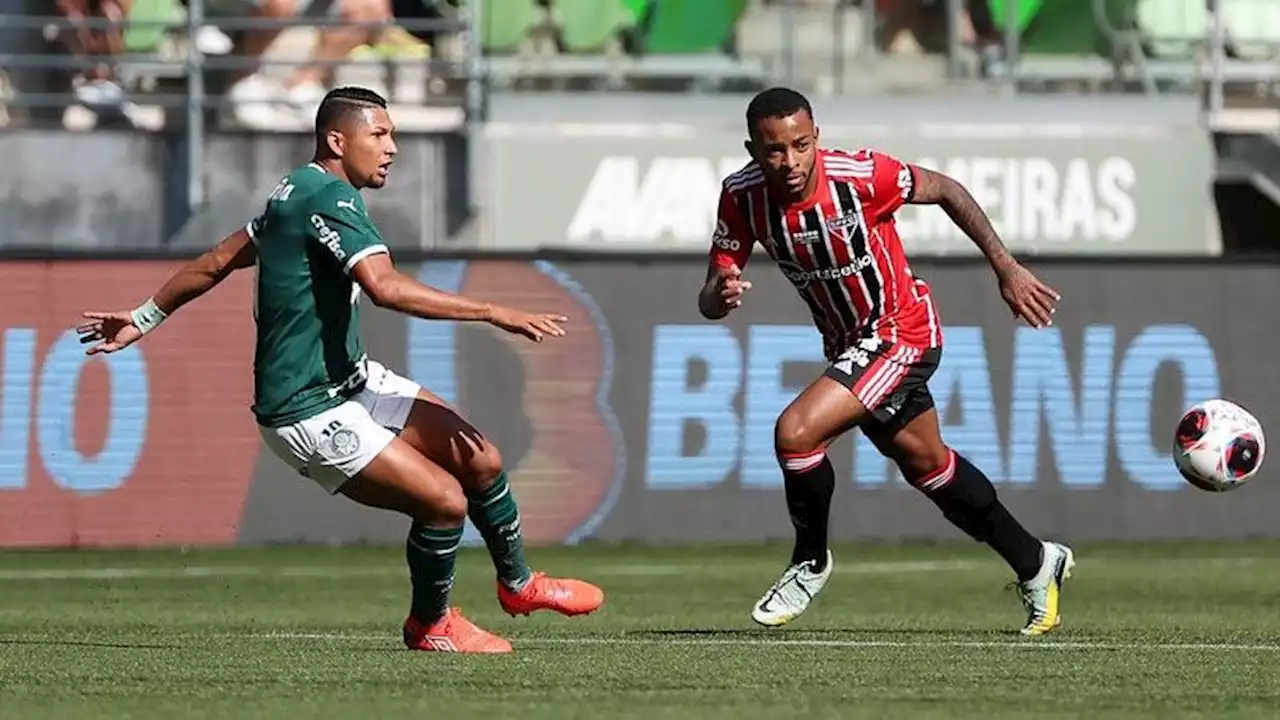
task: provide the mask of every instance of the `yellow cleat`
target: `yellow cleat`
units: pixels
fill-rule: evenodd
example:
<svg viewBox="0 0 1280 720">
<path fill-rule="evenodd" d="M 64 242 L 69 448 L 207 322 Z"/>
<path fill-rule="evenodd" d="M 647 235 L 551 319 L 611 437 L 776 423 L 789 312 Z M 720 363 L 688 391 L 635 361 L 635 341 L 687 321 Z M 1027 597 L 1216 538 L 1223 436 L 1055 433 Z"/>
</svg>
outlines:
<svg viewBox="0 0 1280 720">
<path fill-rule="evenodd" d="M 1025 636 L 1038 636 L 1047 634 L 1063 624 L 1060 608 L 1061 589 L 1065 580 L 1070 577 L 1075 563 L 1073 551 L 1065 545 L 1045 542 L 1044 547 L 1042 565 L 1036 576 L 1024 582 L 1015 584 L 1022 602 L 1028 613 L 1027 623 L 1020 631 Z"/>
</svg>

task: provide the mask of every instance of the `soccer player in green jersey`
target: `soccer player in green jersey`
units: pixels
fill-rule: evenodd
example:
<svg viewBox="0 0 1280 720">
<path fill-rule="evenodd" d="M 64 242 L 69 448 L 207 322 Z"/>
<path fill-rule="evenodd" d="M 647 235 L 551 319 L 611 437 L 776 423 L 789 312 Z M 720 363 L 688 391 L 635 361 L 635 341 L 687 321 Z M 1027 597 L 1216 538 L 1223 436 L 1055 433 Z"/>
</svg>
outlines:
<svg viewBox="0 0 1280 720">
<path fill-rule="evenodd" d="M 178 271 L 151 297 L 133 311 L 88 312 L 78 329 L 91 354 L 116 352 L 141 339 L 180 307 L 206 293 L 236 269 L 257 266 L 254 312 L 256 327 L 254 413 L 264 442 L 276 456 L 329 492 L 340 493 L 360 504 L 400 512 L 413 519 L 405 547 L 412 583 L 412 606 L 402 632 L 410 649 L 457 652 L 510 652 L 508 641 L 480 629 L 448 605 L 456 554 L 467 516 L 482 534 L 497 570 L 499 605 L 512 616 L 546 608 L 568 616 L 593 612 L 604 602 L 603 592 L 592 584 L 533 573 L 525 561 L 519 514 L 497 449 L 438 397 L 366 356 L 358 331 L 360 293 L 377 305 L 424 319 L 482 321 L 537 342 L 563 335 L 564 316 L 520 311 L 435 290 L 396 270 L 358 191 L 384 187 L 397 150 L 385 99 L 364 88 L 346 87 L 330 91 L 317 113 L 314 161 L 289 173 L 272 191 L 260 216 Z"/>
</svg>

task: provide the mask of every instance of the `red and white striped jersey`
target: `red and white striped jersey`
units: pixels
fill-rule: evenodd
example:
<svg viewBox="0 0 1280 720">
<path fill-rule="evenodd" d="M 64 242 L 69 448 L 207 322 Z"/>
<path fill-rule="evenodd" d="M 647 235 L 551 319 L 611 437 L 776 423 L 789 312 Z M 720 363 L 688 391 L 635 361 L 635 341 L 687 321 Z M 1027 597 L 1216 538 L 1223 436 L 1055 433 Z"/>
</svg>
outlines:
<svg viewBox="0 0 1280 720">
<path fill-rule="evenodd" d="M 710 258 L 719 265 L 745 267 L 754 244 L 760 243 L 799 292 L 824 339 L 824 351 L 830 360 L 858 341 L 875 336 L 887 342 L 922 349 L 942 346 L 942 331 L 927 282 L 911 273 L 895 224 L 894 212 L 912 198 L 915 181 L 913 168 L 890 155 L 865 149 L 852 154 L 837 150 L 820 149 L 815 165 L 818 186 L 811 197 L 793 205 L 779 205 L 769 195 L 762 170 L 754 161 L 724 180 Z"/>
</svg>

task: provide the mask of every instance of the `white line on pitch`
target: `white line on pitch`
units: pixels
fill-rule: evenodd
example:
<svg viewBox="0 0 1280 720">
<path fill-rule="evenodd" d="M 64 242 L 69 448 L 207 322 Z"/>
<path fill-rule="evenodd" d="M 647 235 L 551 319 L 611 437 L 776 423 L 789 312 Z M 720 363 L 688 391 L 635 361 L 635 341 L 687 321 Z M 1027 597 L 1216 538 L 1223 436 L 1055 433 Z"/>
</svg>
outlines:
<svg viewBox="0 0 1280 720">
<path fill-rule="evenodd" d="M 407 569 L 402 565 L 284 566 L 252 566 L 214 565 L 177 567 L 35 568 L 0 570 L 0 581 L 108 580 L 123 579 L 209 578 L 241 576 L 310 577 L 378 576 L 407 576 Z M 690 564 L 657 564 L 627 563 L 592 567 L 590 576 L 665 576 L 691 574 L 708 575 L 734 573 L 759 568 L 762 562 L 752 562 L 719 564 L 711 569 Z M 984 563 L 966 560 L 874 561 L 843 563 L 835 571 L 842 574 L 890 574 L 966 570 L 983 567 Z"/>
<path fill-rule="evenodd" d="M 86 581 L 103 580 L 248 577 L 317 578 L 342 577 L 405 577 L 408 570 L 402 565 L 365 564 L 361 565 L 302 565 L 298 566 L 236 565 L 133 567 L 24 568 L 0 569 L 0 581 Z M 688 575 L 709 576 L 727 576 L 756 571 L 768 564 L 765 559 L 723 561 L 707 567 L 691 563 L 635 563 L 597 564 L 586 574 L 592 577 L 654 577 Z M 1000 566 L 996 560 L 955 559 L 949 560 L 859 561 L 837 562 L 834 574 L 901 574 L 996 569 Z M 1236 569 L 1280 562 L 1280 558 L 1170 558 L 1149 560 L 1146 565 L 1166 566 L 1172 569 Z M 1088 561 L 1089 567 L 1116 565 L 1116 560 L 1104 557 Z"/>
<path fill-rule="evenodd" d="M 105 580 L 128 579 L 212 578 L 242 576 L 322 577 L 386 575 L 408 573 L 403 567 L 389 566 L 284 566 L 280 567 L 262 566 L 227 566 L 141 567 L 129 568 L 117 567 L 95 568 L 40 568 L 0 570 L 0 581 L 35 580 Z"/>
<path fill-rule="evenodd" d="M 694 646 L 812 647 L 909 649 L 914 648 L 949 648 L 1055 650 L 1157 650 L 1180 651 L 1245 651 L 1268 652 L 1280 651 L 1280 644 L 1207 643 L 1130 643 L 1099 641 L 987 641 L 939 640 L 927 641 L 787 639 L 741 638 L 623 638 L 583 637 L 579 638 L 512 638 L 515 646 L 557 645 Z M 347 641 L 393 641 L 391 635 L 327 633 L 271 632 L 235 636 L 258 639 L 305 639 Z"/>
</svg>

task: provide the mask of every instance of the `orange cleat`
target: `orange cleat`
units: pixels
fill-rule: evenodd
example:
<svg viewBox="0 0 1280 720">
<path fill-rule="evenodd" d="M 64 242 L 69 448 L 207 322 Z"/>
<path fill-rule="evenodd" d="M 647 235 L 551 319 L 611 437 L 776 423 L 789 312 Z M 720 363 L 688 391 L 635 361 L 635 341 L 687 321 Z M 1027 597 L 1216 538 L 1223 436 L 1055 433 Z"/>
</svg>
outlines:
<svg viewBox="0 0 1280 720">
<path fill-rule="evenodd" d="M 411 650 L 466 653 L 508 653 L 513 651 L 509 642 L 498 636 L 481 629 L 463 616 L 460 608 L 450 608 L 443 617 L 430 626 L 426 626 L 412 616 L 405 621 L 403 632 L 404 643 Z"/>
<path fill-rule="evenodd" d="M 604 603 L 604 593 L 600 588 L 580 580 L 551 578 L 536 571 L 517 594 L 498 582 L 498 597 L 502 609 L 510 615 L 528 615 L 533 611 L 545 609 L 554 611 L 566 616 L 574 616 L 588 614 L 598 609 Z"/>
</svg>

